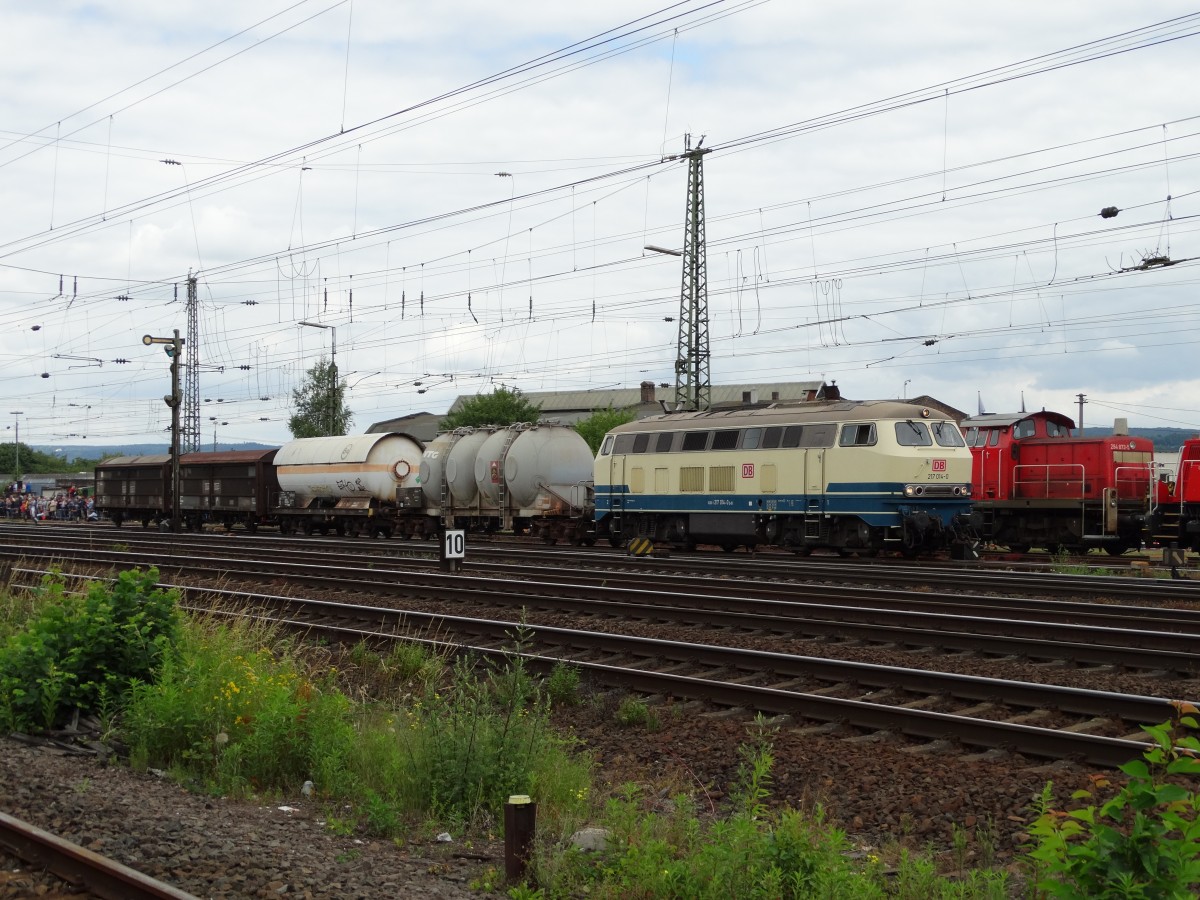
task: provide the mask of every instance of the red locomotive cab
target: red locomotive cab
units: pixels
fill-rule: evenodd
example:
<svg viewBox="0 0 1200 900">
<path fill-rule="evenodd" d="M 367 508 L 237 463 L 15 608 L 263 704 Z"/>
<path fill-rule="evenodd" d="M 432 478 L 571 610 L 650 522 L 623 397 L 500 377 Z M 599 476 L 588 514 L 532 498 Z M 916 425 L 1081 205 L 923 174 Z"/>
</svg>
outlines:
<svg viewBox="0 0 1200 900">
<path fill-rule="evenodd" d="M 1156 502 L 1151 524 L 1153 541 L 1164 547 L 1174 545 L 1182 549 L 1200 550 L 1200 438 L 1190 438 L 1180 448 L 1178 468 L 1160 470 L 1155 496 Z"/>
<path fill-rule="evenodd" d="M 985 538 L 1016 548 L 1037 547 L 1081 549 L 1098 546 L 1115 553 L 1141 544 L 1143 526 L 1153 487 L 1153 446 L 1149 440 L 1120 434 L 1092 437 L 1073 437 L 1074 421 L 1059 413 L 1044 411 L 1025 414 L 986 414 L 966 419 L 960 424 L 974 455 L 973 488 L 976 509 L 982 514 Z"/>
<path fill-rule="evenodd" d="M 1200 438 L 1192 438 L 1185 441 L 1180 451 L 1180 458 L 1179 467 L 1175 477 L 1174 484 L 1173 498 L 1175 502 L 1187 504 L 1200 504 Z"/>
</svg>

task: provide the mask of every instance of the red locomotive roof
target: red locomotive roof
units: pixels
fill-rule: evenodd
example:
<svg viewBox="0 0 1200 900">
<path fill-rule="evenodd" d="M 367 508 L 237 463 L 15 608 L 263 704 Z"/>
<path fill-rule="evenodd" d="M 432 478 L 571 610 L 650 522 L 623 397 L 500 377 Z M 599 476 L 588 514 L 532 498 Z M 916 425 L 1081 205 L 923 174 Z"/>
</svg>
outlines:
<svg viewBox="0 0 1200 900">
<path fill-rule="evenodd" d="M 1075 425 L 1074 421 L 1069 417 L 1060 413 L 1043 410 L 1029 413 L 989 413 L 968 417 L 960 422 L 960 427 L 963 431 L 970 427 L 984 428 L 1009 426 L 1026 419 L 1040 419 L 1073 429 Z"/>
</svg>

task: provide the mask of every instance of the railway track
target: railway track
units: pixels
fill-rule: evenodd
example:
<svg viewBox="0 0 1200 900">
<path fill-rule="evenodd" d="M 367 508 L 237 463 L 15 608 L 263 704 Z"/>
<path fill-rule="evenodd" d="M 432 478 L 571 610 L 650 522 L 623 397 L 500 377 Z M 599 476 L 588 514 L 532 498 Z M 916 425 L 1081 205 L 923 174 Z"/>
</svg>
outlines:
<svg viewBox="0 0 1200 900">
<path fill-rule="evenodd" d="M 532 568 L 571 568 L 575 573 L 596 572 L 610 580 L 622 577 L 637 579 L 663 574 L 727 579 L 736 572 L 738 578 L 775 579 L 796 583 L 889 586 L 898 589 L 936 585 L 941 590 L 1136 601 L 1161 606 L 1200 606 L 1200 581 L 1111 576 L 1064 575 L 1026 570 L 1011 571 L 971 566 L 917 565 L 870 560 L 849 566 L 845 560 L 767 556 L 698 555 L 668 559 L 633 559 L 620 552 L 588 549 L 471 544 L 467 572 L 495 572 L 517 560 Z M 148 531 L 90 526 L 44 526 L 0 525 L 0 534 L 5 540 L 4 557 L 20 558 L 24 553 L 37 558 L 57 555 L 78 559 L 89 550 L 118 564 L 141 565 L 185 565 L 188 557 L 209 556 L 227 560 L 250 559 L 258 561 L 267 553 L 274 560 L 318 564 L 336 559 L 374 569 L 382 559 L 391 564 L 413 561 L 434 562 L 437 548 L 428 543 L 327 538 L 287 538 L 275 535 L 166 535 Z"/>
<path fill-rule="evenodd" d="M 0 849 L 43 869 L 71 885 L 84 887 L 92 896 L 109 900 L 197 900 L 194 896 L 15 818 L 0 811 Z"/>
</svg>

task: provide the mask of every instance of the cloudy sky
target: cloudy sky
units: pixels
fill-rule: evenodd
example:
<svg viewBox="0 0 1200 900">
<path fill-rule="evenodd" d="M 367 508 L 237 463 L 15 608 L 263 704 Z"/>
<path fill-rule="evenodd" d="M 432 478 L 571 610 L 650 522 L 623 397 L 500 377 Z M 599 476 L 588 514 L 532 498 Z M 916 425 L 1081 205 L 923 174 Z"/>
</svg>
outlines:
<svg viewBox="0 0 1200 900">
<path fill-rule="evenodd" d="M 674 395 L 681 260 L 644 247 L 682 248 L 688 165 L 673 157 L 703 139 L 711 373 L 714 384 L 825 378 L 856 399 L 932 395 L 969 412 L 1048 407 L 1077 417 L 1076 394 L 1086 394 L 1085 423 L 1200 428 L 1200 299 L 1196 287 L 1200 185 L 1200 13 L 1176 3 L 1065 2 L 804 4 L 788 0 L 578 3 L 375 0 L 0 3 L 5 39 L 0 80 L 0 419 L 29 443 L 97 446 L 168 439 L 168 360 L 140 338 L 187 332 L 186 277 L 198 274 L 201 442 L 286 442 L 292 394 L 309 367 L 335 350 L 357 429 L 412 411 L 444 412 L 454 398 L 503 384 L 530 392 L 666 384 L 659 396 Z"/>
</svg>

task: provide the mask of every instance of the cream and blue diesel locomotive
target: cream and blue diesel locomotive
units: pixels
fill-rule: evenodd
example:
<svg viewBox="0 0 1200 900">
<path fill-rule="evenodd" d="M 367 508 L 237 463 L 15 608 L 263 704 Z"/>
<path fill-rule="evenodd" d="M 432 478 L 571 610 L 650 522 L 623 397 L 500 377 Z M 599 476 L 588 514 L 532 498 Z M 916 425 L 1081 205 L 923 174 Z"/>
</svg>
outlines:
<svg viewBox="0 0 1200 900">
<path fill-rule="evenodd" d="M 937 411 L 899 401 L 837 401 L 789 406 L 667 414 L 625 424 L 606 434 L 596 459 L 594 473 L 597 535 L 618 546 L 639 536 L 688 548 L 704 542 L 732 550 L 740 546 L 777 545 L 805 554 L 819 547 L 866 555 L 893 549 L 912 556 L 970 539 L 972 456 L 955 422 Z"/>
</svg>

